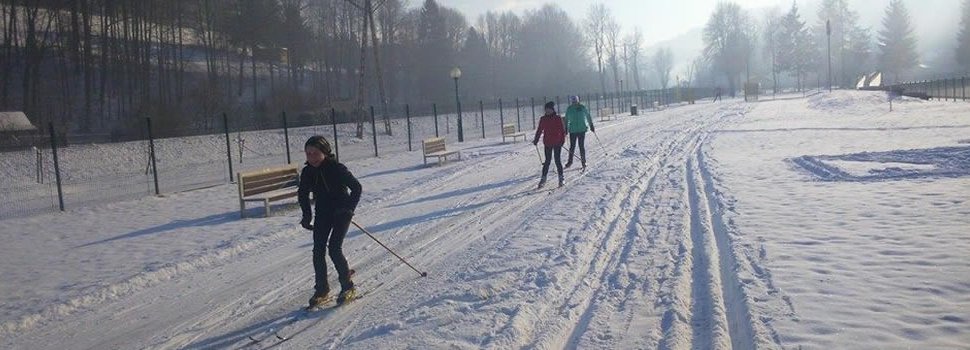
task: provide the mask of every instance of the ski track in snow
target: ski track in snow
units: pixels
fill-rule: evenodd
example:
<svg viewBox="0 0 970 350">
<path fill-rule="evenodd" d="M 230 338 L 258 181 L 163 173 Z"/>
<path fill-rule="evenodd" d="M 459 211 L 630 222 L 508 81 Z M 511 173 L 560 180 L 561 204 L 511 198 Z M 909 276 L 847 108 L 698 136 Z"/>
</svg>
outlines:
<svg viewBox="0 0 970 350">
<path fill-rule="evenodd" d="M 749 199 L 765 195 L 778 210 L 786 209 L 785 196 L 745 184 L 800 176 L 837 177 L 841 180 L 814 182 L 820 186 L 835 186 L 838 181 L 864 186 L 846 167 L 875 159 L 887 170 L 875 174 L 882 181 L 910 174 L 892 161 L 937 158 L 960 173 L 966 167 L 959 152 L 955 162 L 942 146 L 923 153 L 916 146 L 881 153 L 821 152 L 840 156 L 796 157 L 781 151 L 767 152 L 776 164 L 755 157 L 751 167 L 772 167 L 773 177 L 750 170 L 745 152 L 763 152 L 761 144 L 733 143 L 752 133 L 767 140 L 806 142 L 785 137 L 794 132 L 881 132 L 930 133 L 941 129 L 957 135 L 961 124 L 934 126 L 871 118 L 882 102 L 877 94 L 840 92 L 787 101 L 687 105 L 599 124 L 600 138 L 587 137 L 588 170 L 567 169 L 567 188 L 535 191 L 539 161 L 531 144 L 495 145 L 494 139 L 465 145 L 464 160 L 438 168 L 413 167 L 413 159 L 362 160 L 352 165 L 367 191 L 355 220 L 429 276 L 423 279 L 363 234 L 352 229 L 343 245 L 363 298 L 340 308 L 320 310 L 295 321 L 312 290 L 309 233 L 281 223 L 296 217 L 253 219 L 280 223 L 265 226 L 266 236 L 226 248 L 229 252 L 202 262 L 190 262 L 164 276 L 144 277 L 144 284 L 123 280 L 104 288 L 103 297 L 79 296 L 5 328 L 0 347 L 18 349 L 49 348 L 255 349 L 278 348 L 461 348 L 546 348 L 766 349 L 841 344 L 832 341 L 831 322 L 818 314 L 827 292 L 812 295 L 812 282 L 793 284 L 792 279 L 805 279 L 797 261 L 769 259 L 768 254 L 807 255 L 811 277 L 830 267 L 806 244 L 801 251 L 787 251 L 785 230 L 764 237 L 759 219 L 766 216 L 760 202 Z M 866 117 L 831 126 L 812 118 L 792 125 L 762 116 L 771 104 L 800 106 L 819 113 L 866 112 Z M 945 324 L 966 324 L 965 313 L 953 312 L 941 318 Z M 935 288 L 936 296 L 967 287 L 964 281 Z M 891 322 L 921 322 L 923 314 L 904 313 Z M 920 101 L 900 100 L 899 110 L 919 111 Z M 904 329 L 906 338 L 921 339 L 924 331 Z M 940 332 L 959 337 L 959 331 L 939 325 Z M 897 270 L 887 269 L 876 277 L 895 276 Z M 851 252 L 836 249 L 833 256 L 846 258 Z M 880 299 L 900 303 L 893 295 L 879 294 Z M 293 338 L 279 343 L 274 333 Z M 843 266 L 848 277 L 859 273 Z M 841 305 L 866 302 L 845 299 Z M 933 344 L 952 344 L 950 337 Z M 785 181 L 774 186 L 795 186 Z M 850 285 L 847 294 L 859 293 Z"/>
</svg>

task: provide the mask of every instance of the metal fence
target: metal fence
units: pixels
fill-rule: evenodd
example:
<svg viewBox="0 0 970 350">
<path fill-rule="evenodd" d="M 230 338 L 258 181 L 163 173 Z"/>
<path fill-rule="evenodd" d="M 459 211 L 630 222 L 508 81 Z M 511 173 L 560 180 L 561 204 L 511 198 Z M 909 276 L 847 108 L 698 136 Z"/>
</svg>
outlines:
<svg viewBox="0 0 970 350">
<path fill-rule="evenodd" d="M 904 94 L 933 99 L 952 101 L 967 101 L 968 97 L 967 91 L 968 85 L 968 77 L 963 77 L 954 78 L 945 78 L 933 80 L 927 80 L 907 82 L 894 85 L 891 89 L 903 92 Z"/>
<path fill-rule="evenodd" d="M 285 112 L 253 122 L 241 116 L 222 113 L 188 125 L 163 125 L 151 118 L 144 118 L 139 133 L 109 137 L 131 141 L 93 143 L 90 135 L 72 135 L 50 124 L 33 133 L 6 140 L 0 155 L 0 219 L 25 216 L 209 187 L 234 182 L 237 173 L 303 162 L 303 142 L 312 135 L 324 135 L 333 141 L 337 157 L 342 161 L 407 152 L 421 152 L 421 140 L 442 136 L 450 143 L 459 142 L 458 133 L 459 113 L 457 103 L 431 104 L 388 106 L 390 134 L 386 132 L 383 118 L 371 106 L 362 137 L 357 137 L 357 123 L 347 123 L 348 116 L 333 110 L 315 114 L 289 115 Z M 557 101 L 563 114 L 569 98 L 564 94 L 559 96 L 548 96 L 505 99 L 462 99 L 460 115 L 464 142 L 501 137 L 502 125 L 512 124 L 520 131 L 533 131 L 546 101 Z M 635 104 L 642 108 L 685 102 L 712 96 L 713 89 L 673 89 L 649 90 L 602 94 L 579 94 L 597 119 L 603 115 L 625 113 Z"/>
</svg>

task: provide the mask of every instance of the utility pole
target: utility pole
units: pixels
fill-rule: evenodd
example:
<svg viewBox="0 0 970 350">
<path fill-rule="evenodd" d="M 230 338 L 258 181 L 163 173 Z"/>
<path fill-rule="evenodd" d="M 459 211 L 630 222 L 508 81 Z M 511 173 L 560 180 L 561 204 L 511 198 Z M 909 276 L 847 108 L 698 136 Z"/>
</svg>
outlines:
<svg viewBox="0 0 970 350">
<path fill-rule="evenodd" d="M 828 87 L 830 92 L 832 92 L 832 73 L 831 50 L 831 29 L 830 20 L 827 20 L 826 23 L 827 38 L 828 56 Z"/>
</svg>

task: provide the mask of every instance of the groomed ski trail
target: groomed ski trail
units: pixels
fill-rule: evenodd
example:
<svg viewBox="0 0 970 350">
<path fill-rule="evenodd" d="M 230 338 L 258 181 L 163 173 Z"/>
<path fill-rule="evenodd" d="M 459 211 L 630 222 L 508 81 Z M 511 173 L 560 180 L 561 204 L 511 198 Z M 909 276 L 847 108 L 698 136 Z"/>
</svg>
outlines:
<svg viewBox="0 0 970 350">
<path fill-rule="evenodd" d="M 538 180 L 538 163 L 532 145 L 508 146 L 509 152 L 449 165 L 426 178 L 385 189 L 360 209 L 356 219 L 429 276 L 423 279 L 402 265 L 365 236 L 351 230 L 343 247 L 357 273 L 354 281 L 363 289 L 372 288 L 367 297 L 305 321 L 313 327 L 286 342 L 286 347 L 300 348 L 444 346 L 475 347 L 580 347 L 596 345 L 642 347 L 665 345 L 703 347 L 706 337 L 689 338 L 685 344 L 672 340 L 680 322 L 691 322 L 704 316 L 684 311 L 684 319 L 668 324 L 658 316 L 679 306 L 672 303 L 684 296 L 669 288 L 690 259 L 672 260 L 694 241 L 670 229 L 686 224 L 677 217 L 689 209 L 694 214 L 696 202 L 687 198 L 684 177 L 698 181 L 705 179 L 690 162 L 698 162 L 704 132 L 739 110 L 738 104 L 725 104 L 712 113 L 710 105 L 686 106 L 624 119 L 600 126 L 604 148 L 590 144 L 588 155 L 591 160 L 586 172 L 567 172 L 567 186 L 546 195 L 527 195 Z M 62 344 L 74 348 L 246 348 L 252 334 L 268 331 L 293 316 L 306 301 L 312 288 L 309 233 L 295 228 L 290 237 L 259 251 L 247 252 L 211 268 L 196 271 L 150 289 L 138 291 L 101 307 L 65 317 L 69 321 L 27 332 L 18 344 L 29 347 L 31 337 L 46 337 L 44 345 Z M 576 213 L 560 203 L 594 203 L 599 210 L 578 222 L 565 220 Z M 542 224 L 559 228 L 562 236 L 537 238 L 530 235 Z M 726 343 L 752 344 L 752 335 L 734 331 L 732 324 Z M 595 325 L 612 323 L 615 318 L 624 319 L 625 329 L 606 331 Z M 536 254 L 540 261 L 520 266 L 522 254 Z M 730 251 L 730 241 L 720 239 L 707 245 Z M 722 293 L 731 305 L 737 297 L 709 286 L 712 293 Z M 554 250 L 535 241 L 558 241 Z M 644 323 L 643 313 L 655 313 L 656 320 Z M 721 262 L 724 254 L 709 253 L 709 258 Z M 731 274 L 722 267 L 717 275 Z M 703 185 L 693 191 L 707 192 Z M 449 328 L 437 329 L 443 321 Z"/>
</svg>

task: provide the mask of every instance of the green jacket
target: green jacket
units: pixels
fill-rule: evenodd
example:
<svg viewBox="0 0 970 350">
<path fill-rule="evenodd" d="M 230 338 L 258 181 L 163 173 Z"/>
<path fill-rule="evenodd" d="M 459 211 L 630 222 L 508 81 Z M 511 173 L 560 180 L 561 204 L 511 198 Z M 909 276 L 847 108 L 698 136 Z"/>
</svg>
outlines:
<svg viewBox="0 0 970 350">
<path fill-rule="evenodd" d="M 568 107 L 565 116 L 567 132 L 572 133 L 586 133 L 590 128 L 594 128 L 591 115 L 587 107 L 581 104 L 573 104 Z"/>
</svg>

